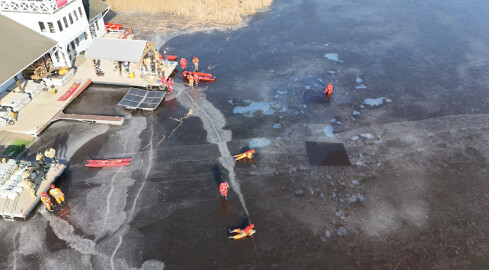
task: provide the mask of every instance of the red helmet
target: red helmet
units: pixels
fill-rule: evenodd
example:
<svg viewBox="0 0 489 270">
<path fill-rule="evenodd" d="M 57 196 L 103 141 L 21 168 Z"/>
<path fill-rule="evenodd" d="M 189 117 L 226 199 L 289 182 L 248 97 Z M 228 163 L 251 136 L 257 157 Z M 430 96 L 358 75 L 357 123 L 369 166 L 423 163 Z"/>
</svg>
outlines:
<svg viewBox="0 0 489 270">
<path fill-rule="evenodd" d="M 250 226 L 250 228 L 254 228 L 254 224 L 250 224 L 249 228 Z"/>
<path fill-rule="evenodd" d="M 48 193 L 44 192 L 43 191 L 42 196 L 47 196 L 47 194 Z"/>
<path fill-rule="evenodd" d="M 251 153 L 255 153 L 255 150 L 253 149 L 252 148 Z"/>
<path fill-rule="evenodd" d="M 50 188 L 53 189 L 55 188 L 55 185 L 51 185 Z"/>
</svg>

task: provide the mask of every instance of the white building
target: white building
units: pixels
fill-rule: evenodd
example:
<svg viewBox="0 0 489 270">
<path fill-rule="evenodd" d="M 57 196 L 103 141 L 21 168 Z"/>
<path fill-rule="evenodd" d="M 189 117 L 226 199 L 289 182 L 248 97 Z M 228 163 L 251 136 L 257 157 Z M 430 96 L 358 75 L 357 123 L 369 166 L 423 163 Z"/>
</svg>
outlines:
<svg viewBox="0 0 489 270">
<path fill-rule="evenodd" d="M 103 17 L 108 11 L 109 8 L 107 4 L 99 0 L 94 0 L 86 1 L 86 5 L 80 0 L 0 0 L 0 14 L 9 18 L 57 42 L 57 46 L 50 52 L 51 58 L 55 66 L 72 66 L 72 62 L 79 53 L 86 50 L 92 38 L 104 35 L 105 31 Z"/>
<path fill-rule="evenodd" d="M 73 66 L 75 57 L 81 52 L 86 50 L 94 37 L 101 37 L 105 34 L 105 30 L 103 17 L 108 13 L 109 5 L 100 0 L 0 0 L 0 90 L 4 90 L 11 83 L 13 78 L 18 77 L 23 70 L 42 57 L 47 56 L 51 59 L 55 67 Z"/>
</svg>

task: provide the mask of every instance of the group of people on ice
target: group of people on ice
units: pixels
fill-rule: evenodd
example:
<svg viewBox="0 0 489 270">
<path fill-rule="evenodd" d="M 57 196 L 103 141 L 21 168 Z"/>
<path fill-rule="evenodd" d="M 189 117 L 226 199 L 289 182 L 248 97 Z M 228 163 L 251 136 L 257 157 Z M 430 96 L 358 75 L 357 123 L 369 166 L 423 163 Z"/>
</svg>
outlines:
<svg viewBox="0 0 489 270">
<path fill-rule="evenodd" d="M 247 236 L 250 236 L 256 232 L 254 229 L 254 224 L 250 224 L 243 229 L 237 228 L 229 231 L 230 234 L 235 234 L 228 237 L 230 239 L 239 239 L 243 238 Z M 256 151 L 252 149 L 234 156 L 236 162 L 237 161 L 244 159 L 252 159 L 255 152 Z M 221 182 L 219 189 L 221 195 L 223 199 L 227 201 L 227 197 L 228 193 L 229 184 L 226 180 L 226 182 Z"/>
</svg>

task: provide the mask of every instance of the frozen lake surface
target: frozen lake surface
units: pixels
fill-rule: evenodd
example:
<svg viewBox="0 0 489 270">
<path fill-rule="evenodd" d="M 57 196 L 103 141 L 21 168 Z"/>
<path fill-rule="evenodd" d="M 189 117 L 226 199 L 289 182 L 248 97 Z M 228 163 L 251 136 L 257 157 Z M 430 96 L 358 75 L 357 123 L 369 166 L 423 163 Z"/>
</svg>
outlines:
<svg viewBox="0 0 489 270">
<path fill-rule="evenodd" d="M 58 182 L 69 203 L 51 215 L 39 206 L 25 222 L 0 222 L 0 269 L 317 269 L 381 269 L 385 268 L 436 269 L 488 269 L 487 244 L 489 237 L 489 183 L 487 179 L 489 154 L 489 82 L 489 22 L 487 1 L 363 1 L 277 0 L 269 11 L 257 14 L 241 30 L 209 31 L 174 37 L 163 46 L 167 51 L 186 58 L 199 57 L 202 72 L 208 71 L 217 77 L 216 82 L 191 89 L 181 83 L 180 74 L 175 77 L 175 93 L 167 98 L 154 113 L 130 112 L 116 106 L 127 90 L 119 87 L 91 86 L 66 112 L 124 115 L 127 121 L 120 127 L 62 122 L 51 125 L 26 154 L 29 158 L 49 146 L 58 148 L 61 160 L 70 161 L 70 168 Z M 309 163 L 305 141 L 342 144 L 352 166 L 314 166 Z M 82 165 L 87 158 L 133 157 L 130 167 L 89 169 Z M 252 238 L 233 241 L 227 239 L 227 229 L 246 226 L 251 221 L 257 231 Z M 257 155 L 253 161 L 234 162 L 232 156 L 254 147 Z M 228 202 L 221 201 L 218 191 L 220 181 L 230 181 Z M 335 87 L 332 98 L 326 102 L 323 90 L 329 82 Z"/>
</svg>

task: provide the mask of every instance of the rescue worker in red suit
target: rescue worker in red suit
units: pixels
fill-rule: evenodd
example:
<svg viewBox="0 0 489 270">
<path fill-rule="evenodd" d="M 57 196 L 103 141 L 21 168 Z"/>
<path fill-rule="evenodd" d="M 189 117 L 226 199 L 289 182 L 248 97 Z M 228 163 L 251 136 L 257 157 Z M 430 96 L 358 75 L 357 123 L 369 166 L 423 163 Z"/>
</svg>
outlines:
<svg viewBox="0 0 489 270">
<path fill-rule="evenodd" d="M 237 235 L 230 236 L 227 238 L 232 239 L 240 239 L 247 236 L 250 236 L 256 232 L 254 229 L 254 224 L 250 224 L 249 226 L 245 227 L 246 228 L 242 230 L 238 228 L 239 229 L 230 230 L 229 233 L 237 233 Z"/>
<path fill-rule="evenodd" d="M 187 60 L 186 59 L 182 57 L 180 60 L 180 64 L 182 68 L 182 69 L 186 69 L 187 64 Z"/>
<path fill-rule="evenodd" d="M 235 161 L 237 161 L 245 158 L 250 159 L 254 158 L 253 157 L 253 153 L 254 155 L 255 151 L 256 150 L 252 149 L 250 150 L 249 150 L 245 152 L 234 156 L 235 157 Z"/>
<path fill-rule="evenodd" d="M 220 193 L 223 198 L 227 201 L 227 197 L 228 193 L 229 183 L 227 182 L 222 182 L 219 187 Z"/>
<path fill-rule="evenodd" d="M 167 81 L 164 76 L 162 77 L 161 78 L 161 82 L 162 84 L 166 89 L 167 85 Z"/>
<path fill-rule="evenodd" d="M 324 91 L 326 97 L 326 101 L 327 99 L 328 101 L 331 96 L 333 91 L 333 87 L 331 83 L 329 83 L 326 87 Z"/>
<path fill-rule="evenodd" d="M 168 91 L 171 93 L 173 93 L 173 82 L 171 77 L 169 77 L 166 83 Z"/>
</svg>

